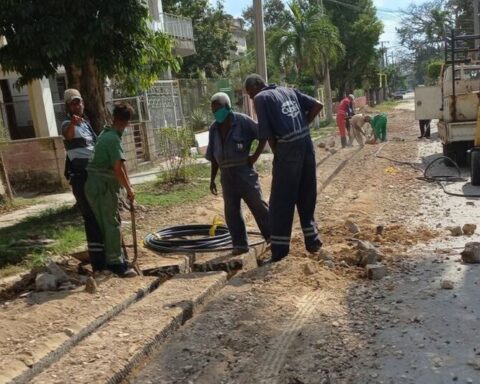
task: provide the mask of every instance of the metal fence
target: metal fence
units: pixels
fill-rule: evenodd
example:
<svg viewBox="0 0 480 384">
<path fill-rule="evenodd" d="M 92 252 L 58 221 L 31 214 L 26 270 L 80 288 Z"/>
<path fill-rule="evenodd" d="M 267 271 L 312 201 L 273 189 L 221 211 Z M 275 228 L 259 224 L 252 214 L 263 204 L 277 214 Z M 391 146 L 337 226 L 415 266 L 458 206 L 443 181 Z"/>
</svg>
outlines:
<svg viewBox="0 0 480 384">
<path fill-rule="evenodd" d="M 189 40 L 193 40 L 193 31 L 192 20 L 189 18 L 174 15 L 166 13 L 159 14 L 159 21 L 161 30 L 169 35 L 179 39 Z"/>
</svg>

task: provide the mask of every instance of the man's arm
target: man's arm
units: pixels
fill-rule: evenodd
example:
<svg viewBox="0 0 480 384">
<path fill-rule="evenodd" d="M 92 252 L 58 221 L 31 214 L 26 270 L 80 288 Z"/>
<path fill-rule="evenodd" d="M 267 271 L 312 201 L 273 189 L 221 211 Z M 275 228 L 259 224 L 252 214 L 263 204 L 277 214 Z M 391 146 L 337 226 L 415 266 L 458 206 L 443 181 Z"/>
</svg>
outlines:
<svg viewBox="0 0 480 384">
<path fill-rule="evenodd" d="M 256 150 L 253 154 L 249 156 L 249 163 L 252 167 L 253 166 L 260 156 L 263 151 L 263 150 L 265 147 L 267 140 L 263 139 L 258 139 L 258 145 Z"/>
<path fill-rule="evenodd" d="M 210 190 L 212 194 L 217 195 L 218 193 L 216 185 L 215 180 L 218 170 L 218 164 L 214 158 L 212 158 L 211 163 L 211 169 L 210 186 Z"/>
<path fill-rule="evenodd" d="M 121 160 L 117 160 L 114 165 L 114 171 L 116 178 L 120 185 L 124 187 L 126 189 L 127 193 L 128 199 L 133 202 L 135 194 L 130 182 L 125 165 L 125 161 Z"/>
<path fill-rule="evenodd" d="M 308 124 L 310 124 L 320 112 L 323 108 L 323 104 L 316 100 L 316 102 L 309 110 L 306 116 Z"/>
<path fill-rule="evenodd" d="M 70 122 L 67 127 L 64 128 L 62 133 L 64 137 L 67 141 L 72 140 L 75 136 L 75 126 L 81 123 L 83 119 L 79 116 L 77 115 L 72 115 L 71 118 Z"/>
</svg>

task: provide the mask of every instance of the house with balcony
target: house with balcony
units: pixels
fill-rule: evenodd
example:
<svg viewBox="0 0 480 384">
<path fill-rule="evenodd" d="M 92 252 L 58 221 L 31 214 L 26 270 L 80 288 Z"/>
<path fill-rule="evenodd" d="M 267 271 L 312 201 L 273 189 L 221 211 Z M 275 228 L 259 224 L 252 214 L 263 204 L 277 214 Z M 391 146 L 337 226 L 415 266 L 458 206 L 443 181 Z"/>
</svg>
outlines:
<svg viewBox="0 0 480 384">
<path fill-rule="evenodd" d="M 20 186 L 33 189 L 37 188 L 43 179 L 48 184 L 62 184 L 64 156 L 63 144 L 59 129 L 65 117 L 63 93 L 69 87 L 64 68 L 59 67 L 55 77 L 36 80 L 18 90 L 15 84 L 19 76 L 15 73 L 5 73 L 0 68 L 0 123 L 8 133 L 12 141 L 0 147 L 11 183 L 18 190 Z M 156 150 L 151 130 L 152 119 L 164 120 L 161 126 L 172 125 L 171 121 L 181 125 L 182 116 L 179 101 L 175 99 L 177 92 L 175 82 L 170 80 L 170 76 L 167 72 L 152 89 L 150 93 L 132 98 L 128 100 L 138 111 L 137 117 L 133 123 L 128 135 L 124 139 L 129 169 L 136 169 L 154 159 Z M 152 20 L 151 25 L 153 29 L 166 33 L 175 40 L 174 54 L 183 57 L 194 54 L 195 50 L 192 23 L 190 19 L 181 16 L 162 13 L 162 0 L 149 0 L 148 4 Z M 112 90 L 106 89 L 107 103 L 112 102 Z M 0 44 L 7 44 L 4 38 L 0 37 Z"/>
</svg>

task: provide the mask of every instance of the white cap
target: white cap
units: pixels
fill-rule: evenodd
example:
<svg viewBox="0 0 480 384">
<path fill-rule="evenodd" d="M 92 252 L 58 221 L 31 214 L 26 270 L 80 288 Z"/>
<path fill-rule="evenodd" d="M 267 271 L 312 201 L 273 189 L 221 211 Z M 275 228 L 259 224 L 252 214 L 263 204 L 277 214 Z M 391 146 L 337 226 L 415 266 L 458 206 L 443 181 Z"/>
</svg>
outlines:
<svg viewBox="0 0 480 384">
<path fill-rule="evenodd" d="M 348 97 L 353 100 L 355 100 L 355 96 L 353 94 L 349 94 Z"/>
<path fill-rule="evenodd" d="M 67 104 L 76 99 L 81 100 L 83 100 L 80 93 L 77 89 L 72 89 L 74 88 L 70 89 L 66 89 L 64 93 L 64 102 Z"/>
<path fill-rule="evenodd" d="M 216 101 L 222 105 L 226 105 L 229 107 L 231 107 L 231 102 L 229 97 L 228 94 L 227 94 L 223 92 L 218 92 L 213 95 L 211 99 L 211 103 L 215 102 Z"/>
</svg>

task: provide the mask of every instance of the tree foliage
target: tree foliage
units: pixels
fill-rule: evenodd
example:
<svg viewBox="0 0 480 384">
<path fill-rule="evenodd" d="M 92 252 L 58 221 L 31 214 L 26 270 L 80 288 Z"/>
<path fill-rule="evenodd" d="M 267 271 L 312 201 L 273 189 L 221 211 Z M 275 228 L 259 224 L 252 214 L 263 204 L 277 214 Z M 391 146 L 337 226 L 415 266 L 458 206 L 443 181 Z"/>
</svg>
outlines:
<svg viewBox="0 0 480 384">
<path fill-rule="evenodd" d="M 415 83 L 420 84 L 433 81 L 431 70 L 429 66 L 432 61 L 441 61 L 444 55 L 443 44 L 445 34 L 449 34 L 451 29 L 454 28 L 456 34 L 469 34 L 473 33 L 473 6 L 471 1 L 465 0 L 432 0 L 419 5 L 412 3 L 403 13 L 401 21 L 401 27 L 396 30 L 401 43 L 407 50 L 411 64 L 415 77 Z"/>
<path fill-rule="evenodd" d="M 149 28 L 148 8 L 144 2 L 136 0 L 115 0 L 101 1 L 87 0 L 77 4 L 56 0 L 33 1 L 29 0 L 4 0 L 1 5 L 0 34 L 6 36 L 7 44 L 0 49 L 0 64 L 4 70 L 18 72 L 21 76 L 18 83 L 25 84 L 35 79 L 56 74 L 58 67 L 65 66 L 70 86 L 80 89 L 84 97 L 87 111 L 96 131 L 100 129 L 107 117 L 104 102 L 104 81 L 106 76 L 115 77 L 119 80 L 126 80 L 127 88 L 145 87 L 152 79 L 159 75 L 170 66 L 175 68 L 178 64 L 171 52 L 172 42 L 168 37 Z"/>
<path fill-rule="evenodd" d="M 298 1 L 292 1 L 289 5 L 289 11 L 285 15 L 285 22 L 281 28 L 272 29 L 272 33 L 269 39 L 269 44 L 272 48 L 274 56 L 279 64 L 286 69 L 294 65 L 300 82 L 307 75 L 313 80 L 314 92 L 316 98 L 320 82 L 326 78 L 325 91 L 327 98 L 327 118 L 331 118 L 330 90 L 329 65 L 334 65 L 343 57 L 344 47 L 340 40 L 338 30 L 322 12 L 317 5 L 310 6 Z"/>
<path fill-rule="evenodd" d="M 338 28 L 340 35 L 340 39 L 345 47 L 345 59 L 339 62 L 332 72 L 332 83 L 338 90 L 339 97 L 342 97 L 346 91 L 351 92 L 357 87 L 360 87 L 368 73 L 367 69 L 371 67 L 372 63 L 372 59 L 376 54 L 375 48 L 379 41 L 383 28 L 381 21 L 377 18 L 375 9 L 372 0 L 342 0 L 342 2 L 324 2 L 327 13 L 334 24 Z"/>
<path fill-rule="evenodd" d="M 223 5 L 218 1 L 213 7 L 208 0 L 163 0 L 163 8 L 165 12 L 175 14 L 181 14 L 192 19 L 196 53 L 185 58 L 181 67 L 177 74 L 179 77 L 196 78 L 205 76 L 208 78 L 220 77 L 226 75 L 226 69 L 224 64 L 230 57 L 231 51 L 235 49 L 230 30 L 231 16 L 227 15 L 224 11 Z"/>
</svg>

